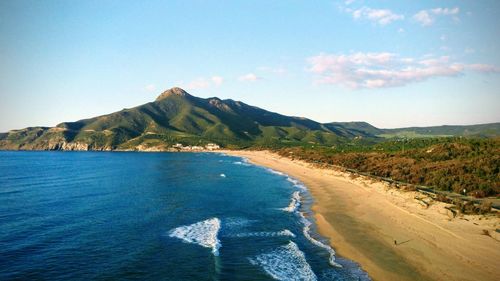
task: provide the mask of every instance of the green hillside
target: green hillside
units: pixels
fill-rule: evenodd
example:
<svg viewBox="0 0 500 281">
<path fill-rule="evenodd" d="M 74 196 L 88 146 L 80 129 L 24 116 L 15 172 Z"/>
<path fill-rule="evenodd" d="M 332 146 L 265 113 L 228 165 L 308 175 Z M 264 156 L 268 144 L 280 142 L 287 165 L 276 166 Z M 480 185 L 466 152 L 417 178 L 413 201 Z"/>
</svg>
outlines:
<svg viewBox="0 0 500 281">
<path fill-rule="evenodd" d="M 179 142 L 188 145 L 205 144 L 211 142 L 226 146 L 243 147 L 254 145 L 272 146 L 277 145 L 290 145 L 304 143 L 331 145 L 343 140 L 344 136 L 337 134 L 321 124 L 305 118 L 291 117 L 271 112 L 237 101 L 214 98 L 204 99 L 192 96 L 180 88 L 173 88 L 162 93 L 155 101 L 140 106 L 93 118 L 59 124 L 54 128 L 39 127 L 14 130 L 0 136 L 0 148 L 5 149 L 68 150 L 100 150 L 135 149 L 139 146 L 165 148 Z"/>
<path fill-rule="evenodd" d="M 500 123 L 493 123 L 489 124 L 485 124 L 461 126 L 448 125 L 428 127 L 415 127 L 392 129 L 382 129 L 378 135 L 385 138 L 398 137 L 405 137 L 409 138 L 422 137 L 441 137 L 462 136 L 467 137 L 471 136 L 478 137 L 495 137 L 500 135 Z"/>
<path fill-rule="evenodd" d="M 178 142 L 184 145 L 203 145 L 213 142 L 228 148 L 259 147 L 278 147 L 299 145 L 349 147 L 380 142 L 387 138 L 408 138 L 448 136 L 472 136 L 487 137 L 500 135 L 500 123 L 469 126 L 447 126 L 420 128 L 380 129 L 365 122 L 335 122 L 323 124 L 306 118 L 286 116 L 229 99 L 223 100 L 215 97 L 205 99 L 192 96 L 180 88 L 173 88 L 164 92 L 153 102 L 105 115 L 73 122 L 65 122 L 53 127 L 31 127 L 0 134 L 0 149 L 17 150 L 146 150 L 150 148 L 165 150 Z"/>
</svg>

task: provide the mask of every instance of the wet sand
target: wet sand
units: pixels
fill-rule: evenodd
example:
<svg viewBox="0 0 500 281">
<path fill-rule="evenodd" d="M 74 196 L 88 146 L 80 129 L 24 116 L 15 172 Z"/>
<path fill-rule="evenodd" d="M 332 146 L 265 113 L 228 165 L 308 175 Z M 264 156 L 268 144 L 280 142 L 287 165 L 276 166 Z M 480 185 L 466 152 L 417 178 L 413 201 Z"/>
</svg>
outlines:
<svg viewBox="0 0 500 281">
<path fill-rule="evenodd" d="M 373 280 L 500 280 L 500 237 L 495 229 L 500 228 L 500 219 L 497 215 L 479 216 L 460 216 L 454 219 L 445 208 L 446 204 L 439 202 L 434 202 L 426 209 L 415 200 L 415 196 L 422 196 L 416 192 L 404 192 L 391 188 L 386 184 L 358 177 L 354 179 L 348 173 L 314 167 L 307 163 L 282 157 L 265 151 L 223 151 L 228 154 L 248 158 L 252 163 L 264 166 L 286 173 L 307 185 L 315 201 L 312 208 L 320 234 L 330 239 L 331 244 L 339 255 L 358 262 Z M 491 236 L 483 235 L 486 229 Z"/>
</svg>

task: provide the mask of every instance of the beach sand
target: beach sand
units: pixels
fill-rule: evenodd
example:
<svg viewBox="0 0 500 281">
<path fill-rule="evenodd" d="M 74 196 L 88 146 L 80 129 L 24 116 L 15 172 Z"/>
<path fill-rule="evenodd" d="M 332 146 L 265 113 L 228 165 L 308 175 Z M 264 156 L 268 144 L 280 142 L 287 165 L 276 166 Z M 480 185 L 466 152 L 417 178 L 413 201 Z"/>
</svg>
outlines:
<svg viewBox="0 0 500 281">
<path fill-rule="evenodd" d="M 495 229 L 500 228 L 500 219 L 498 215 L 478 216 L 459 216 L 455 218 L 445 209 L 446 203 L 434 202 L 426 209 L 414 198 L 422 194 L 415 192 L 403 192 L 390 187 L 386 184 L 359 177 L 355 178 L 344 172 L 314 167 L 307 163 L 287 158 L 265 151 L 223 151 L 228 154 L 248 158 L 252 163 L 283 172 L 303 182 L 309 189 L 315 201 L 312 208 L 320 234 L 328 238 L 338 255 L 358 262 L 373 280 L 500 280 L 500 237 Z M 484 234 L 483 230 L 488 230 L 491 236 Z"/>
</svg>

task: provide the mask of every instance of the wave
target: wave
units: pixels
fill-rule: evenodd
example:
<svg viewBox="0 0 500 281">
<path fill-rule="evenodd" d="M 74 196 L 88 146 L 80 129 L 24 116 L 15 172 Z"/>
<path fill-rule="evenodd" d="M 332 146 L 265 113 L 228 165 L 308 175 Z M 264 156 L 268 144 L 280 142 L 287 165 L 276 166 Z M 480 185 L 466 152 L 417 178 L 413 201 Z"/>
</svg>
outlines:
<svg viewBox="0 0 500 281">
<path fill-rule="evenodd" d="M 313 244 L 319 247 L 324 249 L 328 252 L 330 256 L 329 261 L 330 265 L 337 267 L 342 267 L 342 265 L 338 264 L 336 261 L 336 253 L 334 249 L 332 247 L 317 240 L 310 235 L 310 229 L 312 224 L 309 220 L 305 218 L 303 212 L 300 212 L 301 221 L 303 222 L 304 226 L 303 231 L 303 235 Z"/>
<path fill-rule="evenodd" d="M 286 180 L 293 184 L 294 187 L 304 190 L 307 190 L 306 186 L 302 184 L 299 180 L 293 178 L 282 172 L 274 170 L 270 168 L 264 168 L 269 172 L 278 175 L 286 177 Z"/>
<path fill-rule="evenodd" d="M 226 175 L 222 173 L 221 172 L 220 177 L 225 178 L 226 178 Z"/>
<path fill-rule="evenodd" d="M 220 255 L 219 254 L 219 249 L 221 246 L 220 242 L 217 236 L 221 227 L 221 221 L 217 218 L 213 218 L 206 220 L 202 221 L 189 225 L 181 226 L 171 230 L 168 236 L 181 239 L 186 242 L 195 244 L 212 249 L 212 253 L 216 256 Z"/>
<path fill-rule="evenodd" d="M 266 168 L 267 171 L 274 174 L 282 176 L 286 176 L 284 173 L 274 170 L 270 168 Z"/>
<path fill-rule="evenodd" d="M 287 212 L 293 212 L 297 211 L 300 206 L 300 199 L 301 199 L 299 191 L 295 191 L 292 195 L 291 201 L 287 207 L 281 209 Z"/>
<path fill-rule="evenodd" d="M 282 208 L 283 211 L 298 213 L 301 218 L 302 223 L 304 224 L 303 230 L 303 234 L 307 240 L 308 240 L 313 244 L 327 251 L 330 255 L 329 260 L 329 264 L 336 267 L 343 267 L 336 262 L 336 253 L 334 249 L 330 246 L 312 237 L 310 233 L 311 229 L 312 222 L 306 219 L 303 212 L 298 212 L 301 202 L 300 191 L 295 191 L 292 195 L 291 201 L 288 207 Z M 300 181 L 280 172 L 275 171 L 271 169 L 267 168 L 268 171 L 281 175 L 286 176 L 286 180 L 293 184 L 293 186 L 302 190 L 307 191 L 307 187 L 300 182 Z"/>
<path fill-rule="evenodd" d="M 250 164 L 248 159 L 246 158 L 241 158 L 241 161 L 237 161 L 233 162 L 233 164 L 245 166 L 251 166 L 251 164 Z"/>
<path fill-rule="evenodd" d="M 292 281 L 296 280 L 307 281 L 316 281 L 317 278 L 307 261 L 304 254 L 294 242 L 290 241 L 287 245 L 278 248 L 270 252 L 258 255 L 254 258 L 250 258 L 250 262 L 255 265 L 261 266 L 263 270 L 276 280 L 283 280 Z"/>
<path fill-rule="evenodd" d="M 224 219 L 223 224 L 225 229 L 230 229 L 237 228 L 237 229 L 241 228 L 246 227 L 255 223 L 259 221 L 257 220 L 251 220 L 246 218 L 238 217 L 229 217 Z"/>
<path fill-rule="evenodd" d="M 256 232 L 240 233 L 227 236 L 228 237 L 236 237 L 240 238 L 245 237 L 277 237 L 281 236 L 296 237 L 294 233 L 287 229 L 283 229 L 285 230 L 274 232 Z"/>
<path fill-rule="evenodd" d="M 293 186 L 302 190 L 307 190 L 306 186 L 304 185 L 298 180 L 291 177 L 287 176 L 286 180 L 293 184 Z"/>
</svg>

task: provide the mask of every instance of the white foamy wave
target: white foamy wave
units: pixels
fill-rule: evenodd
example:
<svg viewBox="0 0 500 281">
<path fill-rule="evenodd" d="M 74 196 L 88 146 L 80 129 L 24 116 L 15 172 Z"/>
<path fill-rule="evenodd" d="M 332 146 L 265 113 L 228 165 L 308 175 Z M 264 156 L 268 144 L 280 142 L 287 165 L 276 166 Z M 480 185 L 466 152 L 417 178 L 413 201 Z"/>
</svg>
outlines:
<svg viewBox="0 0 500 281">
<path fill-rule="evenodd" d="M 224 219 L 223 224 L 225 229 L 230 228 L 240 228 L 248 226 L 257 222 L 259 221 L 255 220 L 250 220 L 245 218 L 237 217 L 229 217 Z"/>
<path fill-rule="evenodd" d="M 251 164 L 250 164 L 248 159 L 246 158 L 241 158 L 241 161 L 237 161 L 233 162 L 233 164 L 245 166 L 251 166 Z"/>
<path fill-rule="evenodd" d="M 274 170 L 270 168 L 266 168 L 267 171 L 274 174 L 286 177 L 286 180 L 293 184 L 294 186 L 295 187 L 300 189 L 305 190 L 307 189 L 305 185 L 304 185 L 299 181 L 291 177 L 284 173 Z"/>
<path fill-rule="evenodd" d="M 240 238 L 245 237 L 277 237 L 282 236 L 295 237 L 295 234 L 289 230 L 287 229 L 283 229 L 285 230 L 274 232 L 258 232 L 240 233 L 228 236 L 231 237 L 236 237 Z"/>
<path fill-rule="evenodd" d="M 288 181 L 294 185 L 294 187 L 304 190 L 306 190 L 306 187 L 299 181 L 293 178 L 287 176 L 287 181 Z"/>
<path fill-rule="evenodd" d="M 289 205 L 286 207 L 281 209 L 287 212 L 295 212 L 300 206 L 300 193 L 297 191 L 295 191 L 292 195 L 291 201 Z"/>
<path fill-rule="evenodd" d="M 240 161 L 236 161 L 232 163 L 236 165 L 247 166 L 251 166 L 251 164 L 249 163 L 244 162 Z"/>
<path fill-rule="evenodd" d="M 310 230 L 312 223 L 308 220 L 307 220 L 302 212 L 300 212 L 301 219 L 304 225 L 303 231 L 303 235 L 313 244 L 319 247 L 324 249 L 328 252 L 330 256 L 329 261 L 330 265 L 337 267 L 342 267 L 341 265 L 336 262 L 336 253 L 334 249 L 328 245 L 325 244 L 320 241 L 317 240 L 310 235 Z"/>
<path fill-rule="evenodd" d="M 220 177 L 226 178 L 226 175 L 222 173 L 221 175 L 220 173 Z"/>
<path fill-rule="evenodd" d="M 270 168 L 266 168 L 267 171 L 274 174 L 278 175 L 285 176 L 285 174 L 281 172 L 274 170 Z"/>
<path fill-rule="evenodd" d="M 177 227 L 169 232 L 169 236 L 181 239 L 186 242 L 191 243 L 197 244 L 204 247 L 211 248 L 213 255 L 218 256 L 221 245 L 219 239 L 217 238 L 221 225 L 221 221 L 217 218 L 212 218 L 207 220 L 199 222 L 189 225 Z"/>
<path fill-rule="evenodd" d="M 276 280 L 299 281 L 316 281 L 317 277 L 307 262 L 304 254 L 294 242 L 290 241 L 287 245 L 278 248 L 268 253 L 262 254 L 250 259 L 252 264 L 261 266 L 264 270 L 267 273 Z"/>
</svg>

